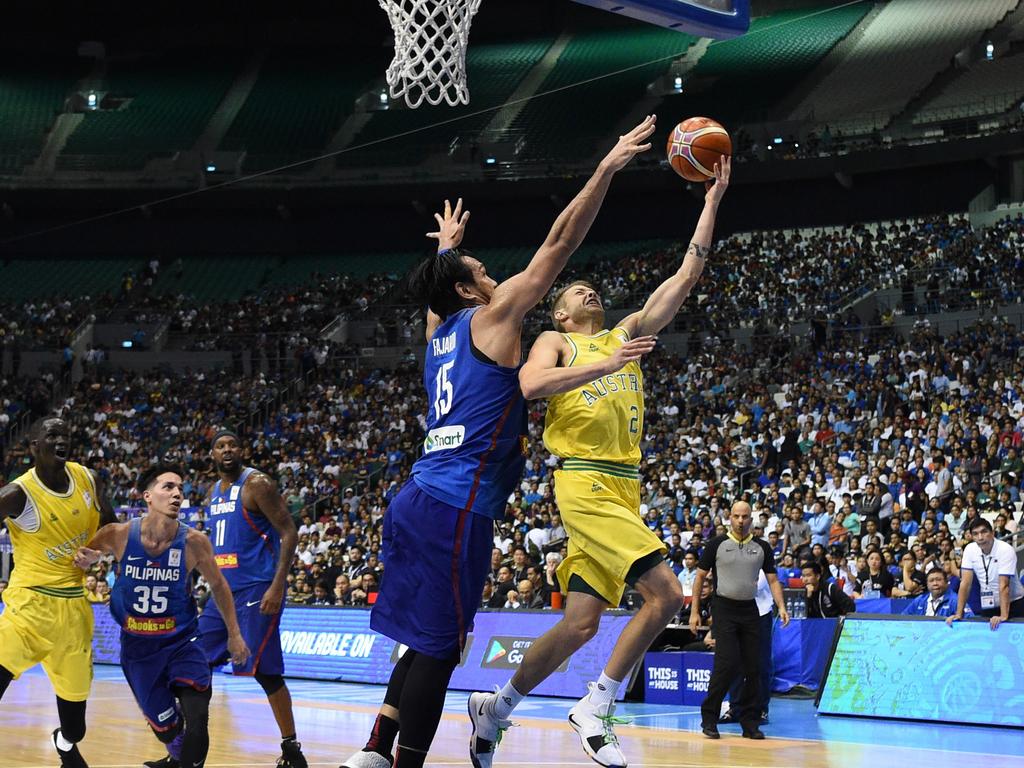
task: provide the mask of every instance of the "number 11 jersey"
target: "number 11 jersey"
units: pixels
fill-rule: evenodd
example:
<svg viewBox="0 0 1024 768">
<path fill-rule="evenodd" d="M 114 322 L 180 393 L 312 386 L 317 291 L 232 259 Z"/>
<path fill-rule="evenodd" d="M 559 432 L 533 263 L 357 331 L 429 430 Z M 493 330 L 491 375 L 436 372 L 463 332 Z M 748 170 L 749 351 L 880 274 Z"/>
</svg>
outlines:
<svg viewBox="0 0 1024 768">
<path fill-rule="evenodd" d="M 413 466 L 413 479 L 426 494 L 451 506 L 495 519 L 503 518 L 506 502 L 522 475 L 527 447 L 527 410 L 518 379 L 520 365 L 513 368 L 497 365 L 475 347 L 471 337 L 471 321 L 479 307 L 463 309 L 449 317 L 436 331 L 427 345 L 424 369 L 424 382 L 427 393 L 427 431 L 422 456 Z"/>
</svg>

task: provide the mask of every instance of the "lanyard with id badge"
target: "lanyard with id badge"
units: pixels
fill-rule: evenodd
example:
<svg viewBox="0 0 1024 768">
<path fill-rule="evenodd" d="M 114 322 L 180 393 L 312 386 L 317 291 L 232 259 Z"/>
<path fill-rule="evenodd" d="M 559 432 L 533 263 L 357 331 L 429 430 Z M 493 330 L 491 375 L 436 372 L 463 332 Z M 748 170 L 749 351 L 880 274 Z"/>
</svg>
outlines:
<svg viewBox="0 0 1024 768">
<path fill-rule="evenodd" d="M 990 555 L 987 559 L 983 553 L 981 556 L 983 566 L 985 581 L 984 585 L 980 589 L 980 602 L 982 610 L 993 609 L 997 608 L 997 598 L 996 591 L 991 584 L 989 572 L 989 566 L 996 558 Z M 997 573 L 996 586 L 999 582 L 999 578 Z"/>
</svg>

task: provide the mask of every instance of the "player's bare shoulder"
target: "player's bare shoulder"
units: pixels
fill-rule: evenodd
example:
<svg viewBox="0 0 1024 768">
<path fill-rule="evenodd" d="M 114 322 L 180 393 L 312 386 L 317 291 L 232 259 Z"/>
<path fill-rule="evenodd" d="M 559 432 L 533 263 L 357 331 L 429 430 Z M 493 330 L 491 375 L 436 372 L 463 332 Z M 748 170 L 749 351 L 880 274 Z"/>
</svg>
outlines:
<svg viewBox="0 0 1024 768">
<path fill-rule="evenodd" d="M 265 513 L 268 501 L 275 501 L 280 497 L 277 482 L 263 471 L 255 470 L 246 478 L 241 494 L 243 506 L 248 509 L 256 509 Z"/>
<path fill-rule="evenodd" d="M 534 349 L 545 352 L 549 354 L 557 354 L 557 366 L 564 366 L 568 358 L 567 353 L 571 354 L 571 349 L 563 333 L 553 330 L 544 330 L 537 338 L 531 350 L 531 356 Z"/>
<path fill-rule="evenodd" d="M 25 506 L 27 499 L 24 491 L 19 484 L 12 482 L 0 489 L 0 520 L 10 517 L 16 517 L 21 514 Z"/>
</svg>

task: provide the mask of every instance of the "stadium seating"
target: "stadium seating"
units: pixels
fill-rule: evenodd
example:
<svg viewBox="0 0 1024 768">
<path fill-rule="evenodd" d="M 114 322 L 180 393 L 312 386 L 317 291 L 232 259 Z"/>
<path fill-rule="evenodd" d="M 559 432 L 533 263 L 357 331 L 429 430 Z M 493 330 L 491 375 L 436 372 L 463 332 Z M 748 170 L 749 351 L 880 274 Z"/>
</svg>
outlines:
<svg viewBox="0 0 1024 768">
<path fill-rule="evenodd" d="M 979 61 L 954 80 L 938 95 L 923 105 L 913 118 L 915 124 L 931 123 L 949 119 L 999 114 L 1008 110 L 1024 96 L 1024 52 L 991 61 Z"/>
<path fill-rule="evenodd" d="M 178 270 L 172 266 L 161 269 L 152 291 L 158 295 L 182 295 L 196 299 L 212 301 L 216 300 L 231 301 L 239 299 L 247 293 L 258 290 L 262 285 L 268 272 L 279 259 L 272 257 L 249 256 L 242 258 L 210 258 L 189 260 L 178 278 Z"/>
<path fill-rule="evenodd" d="M 10 261 L 0 269 L 0 300 L 25 301 L 46 297 L 95 295 L 107 292 L 116 293 L 126 272 L 139 270 L 144 263 L 139 259 L 105 259 L 73 260 L 47 259 L 44 263 L 37 259 L 19 259 Z"/>
<path fill-rule="evenodd" d="M 1019 0 L 993 0 L 989 2 L 935 2 L 931 0 L 903 0 L 886 4 L 866 28 L 841 65 L 827 75 L 791 114 L 792 119 L 812 118 L 817 122 L 835 123 L 847 134 L 862 132 L 884 124 L 897 113 L 941 71 L 950 65 L 955 54 L 978 40 L 980 34 L 1000 21 Z"/>
<path fill-rule="evenodd" d="M 547 96 L 536 97 L 529 102 L 512 123 L 511 132 L 525 134 L 527 143 L 522 156 L 529 160 L 579 160 L 589 158 L 600 144 L 605 141 L 624 111 L 644 96 L 647 86 L 668 70 L 671 61 L 683 55 L 697 39 L 689 35 L 641 23 L 625 24 L 619 19 L 614 28 L 597 28 L 575 34 L 539 88 L 539 94 L 563 88 L 569 89 Z M 578 83 L 598 77 L 603 78 L 574 88 Z M 651 62 L 638 67 L 638 62 Z"/>
<path fill-rule="evenodd" d="M 687 80 L 681 94 L 667 97 L 659 109 L 659 114 L 684 115 L 707 115 L 729 125 L 745 120 L 762 120 L 769 117 L 769 111 L 857 25 L 870 9 L 872 3 L 864 2 L 808 17 L 806 11 L 782 12 L 754 20 L 748 35 L 732 40 L 712 43 Z"/>
<path fill-rule="evenodd" d="M 490 109 L 506 102 L 529 71 L 540 61 L 551 45 L 553 37 L 536 38 L 512 44 L 493 44 L 471 45 L 467 53 L 467 81 L 469 85 L 471 100 L 468 106 L 433 108 L 425 105 L 413 111 L 401 107 L 375 113 L 349 146 L 354 149 L 339 156 L 338 165 L 346 167 L 371 167 L 383 165 L 408 165 L 418 163 L 433 152 L 443 151 L 454 137 L 461 134 L 476 135 L 495 115 Z M 441 120 L 447 121 L 445 125 L 399 140 L 400 144 L 390 142 L 377 146 L 358 148 L 364 144 L 429 126 Z"/>
<path fill-rule="evenodd" d="M 367 60 L 354 67 L 350 58 L 344 59 L 344 51 L 285 50 L 273 52 L 263 65 L 256 83 L 221 143 L 221 149 L 247 151 L 245 170 L 250 171 L 263 170 L 314 156 L 326 147 L 334 133 L 354 110 L 357 98 L 368 89 L 373 77 L 378 77 L 383 64 Z"/>
<path fill-rule="evenodd" d="M 230 86 L 236 70 L 237 60 L 217 55 L 179 52 L 156 60 L 112 62 L 108 83 L 111 95 L 132 98 L 123 109 L 85 113 L 85 119 L 70 136 L 62 154 L 58 158 L 58 168 L 68 170 L 140 170 L 153 155 L 168 155 L 193 146 Z"/>
<path fill-rule="evenodd" d="M 309 282 L 315 273 L 322 275 L 345 274 L 360 279 L 375 273 L 383 273 L 392 275 L 396 278 L 405 273 L 421 254 L 407 253 L 373 254 L 356 254 L 297 257 L 289 259 L 272 269 L 267 275 L 265 285 L 270 288 L 297 285 Z"/>
<path fill-rule="evenodd" d="M 0 171 L 6 174 L 18 173 L 24 165 L 33 161 L 42 149 L 46 136 L 76 80 L 84 74 L 80 62 L 63 60 L 58 57 L 47 57 L 46 61 L 5 60 L 0 63 L 3 73 L 0 89 Z"/>
</svg>

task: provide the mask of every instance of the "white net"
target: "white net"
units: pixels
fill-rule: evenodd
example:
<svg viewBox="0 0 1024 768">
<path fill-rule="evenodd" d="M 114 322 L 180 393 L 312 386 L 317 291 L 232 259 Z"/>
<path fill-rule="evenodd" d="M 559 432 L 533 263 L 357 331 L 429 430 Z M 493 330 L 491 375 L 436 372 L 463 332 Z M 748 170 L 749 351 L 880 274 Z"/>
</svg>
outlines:
<svg viewBox="0 0 1024 768">
<path fill-rule="evenodd" d="M 424 102 L 436 106 L 443 101 L 452 106 L 469 103 L 469 92 L 466 80 L 465 59 L 471 24 L 482 0 L 379 0 L 380 6 L 387 12 L 395 37 L 395 56 L 386 74 L 391 99 L 404 98 L 410 108 L 416 108 Z"/>
</svg>

